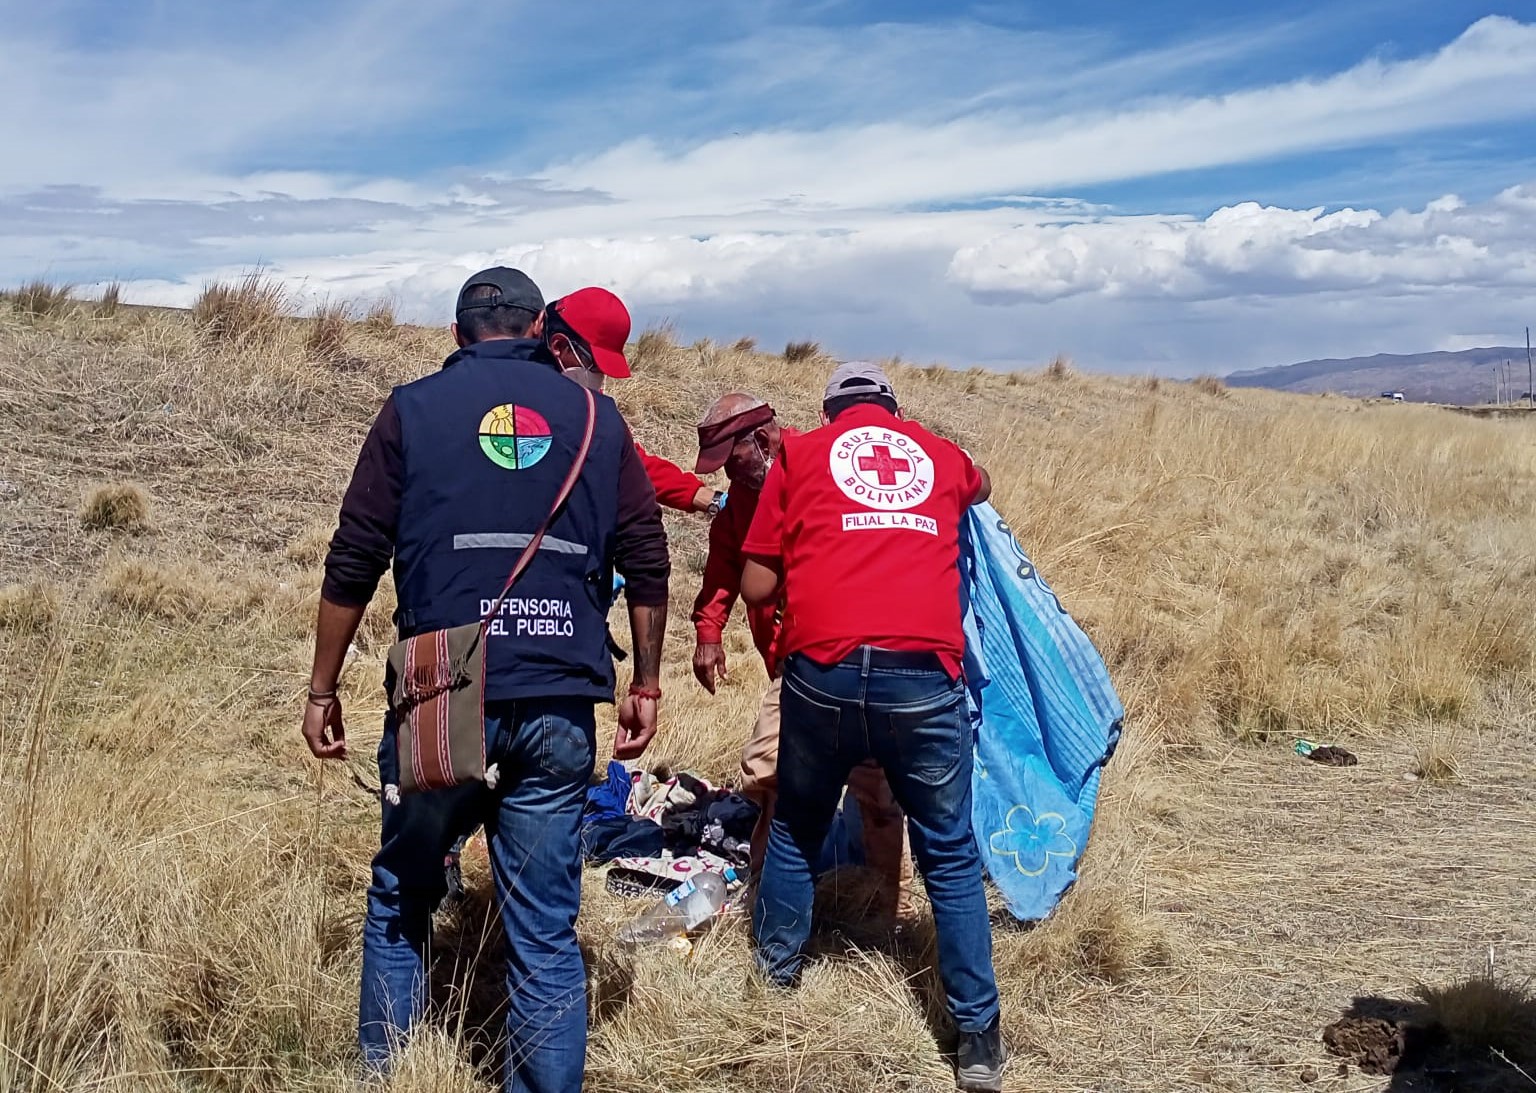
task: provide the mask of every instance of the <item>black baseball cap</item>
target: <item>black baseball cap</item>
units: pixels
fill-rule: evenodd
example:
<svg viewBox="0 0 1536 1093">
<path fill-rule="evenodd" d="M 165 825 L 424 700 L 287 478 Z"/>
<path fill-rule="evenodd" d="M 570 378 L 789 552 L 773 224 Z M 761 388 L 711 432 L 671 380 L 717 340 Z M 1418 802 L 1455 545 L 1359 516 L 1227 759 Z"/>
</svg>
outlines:
<svg viewBox="0 0 1536 1093">
<path fill-rule="evenodd" d="M 457 300 L 455 315 L 477 308 L 511 307 L 537 314 L 543 310 L 545 303 L 542 294 L 534 282 L 520 270 L 499 266 L 484 270 L 471 276 L 462 287 Z M 494 294 L 471 299 L 465 299 L 470 290 L 479 286 L 490 286 L 498 291 Z"/>
</svg>

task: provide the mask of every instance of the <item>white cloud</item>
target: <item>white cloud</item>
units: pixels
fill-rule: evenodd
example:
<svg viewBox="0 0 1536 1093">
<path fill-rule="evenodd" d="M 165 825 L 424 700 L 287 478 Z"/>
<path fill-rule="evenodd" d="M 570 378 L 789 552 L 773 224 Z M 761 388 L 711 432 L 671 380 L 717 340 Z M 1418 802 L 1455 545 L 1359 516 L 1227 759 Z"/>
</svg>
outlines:
<svg viewBox="0 0 1536 1093">
<path fill-rule="evenodd" d="M 1247 295 L 1283 296 L 1324 291 L 1371 289 L 1384 293 L 1418 292 L 1439 288 L 1513 288 L 1536 285 L 1536 187 L 1514 187 L 1482 205 L 1468 206 L 1452 196 L 1432 202 L 1419 212 L 1289 210 L 1246 203 L 1218 210 L 1202 221 L 1179 218 L 1105 218 L 1088 223 L 1022 226 L 956 252 L 948 275 L 975 295 L 997 301 L 1018 298 L 1049 300 L 1085 293 L 1104 296 L 1198 299 Z"/>
</svg>

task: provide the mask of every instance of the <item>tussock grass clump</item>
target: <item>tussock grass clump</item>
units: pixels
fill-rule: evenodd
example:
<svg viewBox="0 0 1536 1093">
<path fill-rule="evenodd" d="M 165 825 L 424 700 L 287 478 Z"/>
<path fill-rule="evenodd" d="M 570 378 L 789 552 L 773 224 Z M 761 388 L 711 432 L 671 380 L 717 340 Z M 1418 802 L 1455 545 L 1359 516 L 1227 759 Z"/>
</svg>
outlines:
<svg viewBox="0 0 1536 1093">
<path fill-rule="evenodd" d="M 242 345 L 266 345 L 276 341 L 291 310 L 287 288 L 258 269 L 250 271 L 234 282 L 215 281 L 206 286 L 195 301 L 192 309 L 193 319 L 210 341 Z"/>
<path fill-rule="evenodd" d="M 1469 1057 L 1485 1058 L 1492 1052 L 1500 1052 L 1523 1067 L 1536 1067 L 1536 994 L 1529 980 L 1517 980 L 1501 977 L 1491 969 L 1484 970 L 1443 987 L 1420 985 L 1413 991 L 1424 1006 L 1423 1016 L 1427 1023 L 1442 1030 L 1456 1049 Z"/>
<path fill-rule="evenodd" d="M 676 347 L 675 326 L 669 319 L 649 327 L 641 333 L 634 344 L 633 355 L 635 363 L 645 364 L 656 362 Z"/>
<path fill-rule="evenodd" d="M 226 617 L 243 613 L 261 604 L 266 597 L 263 589 L 248 580 L 225 578 L 204 568 L 184 563 L 164 565 L 141 559 L 131 559 L 110 564 L 102 577 L 102 595 L 108 604 L 126 612 L 172 622 L 187 622 L 206 617 Z"/>
<path fill-rule="evenodd" d="M 854 951 L 839 959 L 811 962 L 799 987 L 791 992 L 770 989 L 750 970 L 745 923 L 715 929 L 686 961 L 665 950 L 635 962 L 628 1004 L 599 1027 L 589 1050 L 587 1077 L 589 1088 L 621 1090 L 668 1089 L 702 1093 L 709 1090 L 834 1090 L 864 1093 L 952 1088 L 953 1080 L 901 964 L 886 956 Z"/>
<path fill-rule="evenodd" d="M 752 353 L 756 352 L 757 346 L 757 341 L 754 337 L 748 336 L 744 336 L 739 338 L 732 344 L 731 348 L 734 352 L 741 353 Z"/>
<path fill-rule="evenodd" d="M 1047 378 L 1054 380 L 1063 380 L 1073 375 L 1073 368 L 1069 357 L 1059 353 L 1044 369 L 1044 373 Z"/>
<path fill-rule="evenodd" d="M 95 312 L 98 317 L 105 318 L 114 317 L 118 312 L 121 302 L 122 284 L 114 281 L 110 283 L 103 289 L 101 297 L 96 306 Z"/>
<path fill-rule="evenodd" d="M 53 625 L 58 616 L 59 606 L 58 590 L 52 585 L 39 581 L 0 586 L 0 629 L 23 633 L 42 633 Z"/>
<path fill-rule="evenodd" d="M 1423 738 L 1416 746 L 1413 773 L 1423 780 L 1436 784 L 1447 784 L 1457 781 L 1462 767 L 1458 737 L 1454 734 L 1446 731 L 1437 731 Z"/>
<path fill-rule="evenodd" d="M 363 315 L 362 322 L 365 328 L 376 334 L 385 334 L 393 331 L 397 324 L 395 302 L 388 298 L 380 298 L 372 303 Z"/>
<path fill-rule="evenodd" d="M 150 506 L 148 494 L 140 486 L 130 483 L 115 483 L 98 487 L 89 494 L 79 513 L 80 520 L 85 527 L 92 530 L 117 531 L 135 533 L 147 530 L 149 526 Z"/>
<path fill-rule="evenodd" d="M 73 286 L 68 284 L 55 284 L 43 279 L 34 279 L 25 283 L 13 292 L 7 294 L 19 311 L 34 317 L 43 317 L 60 314 L 74 305 Z"/>
<path fill-rule="evenodd" d="M 311 316 L 305 341 L 305 349 L 315 359 L 333 363 L 344 359 L 351 320 L 352 310 L 350 304 L 344 301 L 336 302 L 325 302 L 316 307 Z"/>
<path fill-rule="evenodd" d="M 783 355 L 786 362 L 797 363 L 813 360 L 821 355 L 821 348 L 819 343 L 814 341 L 792 341 L 786 344 Z"/>
<path fill-rule="evenodd" d="M 700 368 L 707 373 L 715 367 L 720 357 L 721 350 L 717 343 L 708 338 L 700 338 L 690 348 Z"/>
<path fill-rule="evenodd" d="M 1207 374 L 1198 376 L 1191 381 L 1191 386 L 1196 390 L 1204 394 L 1214 397 L 1227 397 L 1228 389 L 1224 381 L 1216 376 Z"/>
<path fill-rule="evenodd" d="M 1073 976 L 1115 984 L 1124 983 L 1144 972 L 1171 967 L 1177 958 L 1174 943 L 1163 924 L 1132 906 L 1133 895 L 1120 886 L 1121 874 L 1117 873 L 1071 891 L 1050 919 L 1020 940 L 1015 959 L 1028 960 L 1050 976 Z"/>
</svg>

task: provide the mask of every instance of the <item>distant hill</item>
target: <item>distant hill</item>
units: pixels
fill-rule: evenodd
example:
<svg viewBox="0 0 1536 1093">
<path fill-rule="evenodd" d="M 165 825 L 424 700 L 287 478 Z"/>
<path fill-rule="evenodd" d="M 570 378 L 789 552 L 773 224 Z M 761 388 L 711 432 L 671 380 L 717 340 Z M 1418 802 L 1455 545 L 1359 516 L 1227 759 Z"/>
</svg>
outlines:
<svg viewBox="0 0 1536 1093">
<path fill-rule="evenodd" d="M 1400 391 L 1408 401 L 1476 405 L 1494 400 L 1496 367 L 1508 359 L 1511 390 L 1506 397 L 1517 398 L 1528 389 L 1526 351 L 1523 346 L 1482 348 L 1403 355 L 1383 354 L 1355 358 L 1314 360 L 1283 366 L 1235 372 L 1225 378 L 1230 386 L 1267 388 L 1298 393 L 1332 393 L 1363 397 L 1375 396 L 1385 391 Z"/>
</svg>

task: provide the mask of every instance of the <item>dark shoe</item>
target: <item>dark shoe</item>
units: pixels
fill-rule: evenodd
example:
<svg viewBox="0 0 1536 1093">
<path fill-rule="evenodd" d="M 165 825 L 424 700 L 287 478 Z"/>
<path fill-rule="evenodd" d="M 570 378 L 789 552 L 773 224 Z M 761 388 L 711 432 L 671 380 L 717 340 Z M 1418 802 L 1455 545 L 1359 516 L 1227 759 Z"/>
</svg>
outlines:
<svg viewBox="0 0 1536 1093">
<path fill-rule="evenodd" d="M 957 1086 L 959 1090 L 977 1093 L 999 1093 L 1002 1089 L 1002 1077 L 1008 1053 L 1003 1042 L 999 1025 L 995 1023 L 989 1030 L 973 1033 L 960 1032 L 957 1053 Z"/>
</svg>

